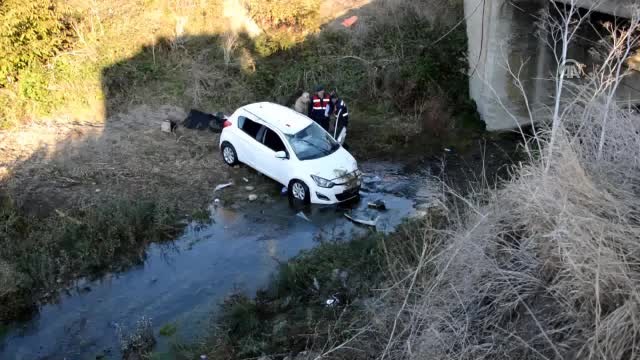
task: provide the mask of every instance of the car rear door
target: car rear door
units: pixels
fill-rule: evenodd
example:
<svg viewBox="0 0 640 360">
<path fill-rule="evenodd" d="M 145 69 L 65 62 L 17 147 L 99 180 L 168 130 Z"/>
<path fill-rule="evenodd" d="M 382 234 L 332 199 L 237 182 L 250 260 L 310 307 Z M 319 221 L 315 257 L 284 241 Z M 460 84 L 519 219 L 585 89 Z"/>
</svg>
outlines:
<svg viewBox="0 0 640 360">
<path fill-rule="evenodd" d="M 243 114 L 241 114 L 238 118 L 238 142 L 237 144 L 233 144 L 236 148 L 239 158 L 246 164 L 257 169 L 256 165 L 258 164 L 257 152 L 262 145 L 258 141 L 257 137 L 263 127 L 263 125 L 251 119 Z"/>
<path fill-rule="evenodd" d="M 291 161 L 288 159 L 275 158 L 278 151 L 283 151 L 290 157 L 290 153 L 281 136 L 273 130 L 268 127 L 264 127 L 264 129 L 259 136 L 260 144 L 258 153 L 259 155 L 259 171 L 282 184 L 287 185 L 290 177 L 290 171 Z"/>
</svg>

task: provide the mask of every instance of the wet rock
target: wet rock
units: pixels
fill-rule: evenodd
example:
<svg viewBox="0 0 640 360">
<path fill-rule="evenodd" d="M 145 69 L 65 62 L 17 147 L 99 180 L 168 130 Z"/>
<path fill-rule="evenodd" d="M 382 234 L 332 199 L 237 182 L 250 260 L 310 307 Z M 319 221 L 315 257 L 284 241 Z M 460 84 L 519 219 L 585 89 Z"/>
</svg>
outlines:
<svg viewBox="0 0 640 360">
<path fill-rule="evenodd" d="M 248 200 L 252 202 L 258 199 L 258 196 L 255 194 L 251 194 L 248 196 Z"/>
<path fill-rule="evenodd" d="M 381 190 L 385 192 L 394 194 L 401 193 L 407 186 L 407 181 L 398 180 L 383 187 L 382 188 Z"/>
</svg>

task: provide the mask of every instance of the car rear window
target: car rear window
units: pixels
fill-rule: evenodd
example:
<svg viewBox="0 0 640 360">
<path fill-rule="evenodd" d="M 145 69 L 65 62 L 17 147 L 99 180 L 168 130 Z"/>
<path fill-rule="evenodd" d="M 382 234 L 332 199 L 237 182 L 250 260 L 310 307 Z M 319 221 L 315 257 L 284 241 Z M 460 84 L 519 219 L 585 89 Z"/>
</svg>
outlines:
<svg viewBox="0 0 640 360">
<path fill-rule="evenodd" d="M 245 117 L 241 116 L 238 119 L 238 126 L 246 133 L 250 136 L 255 139 L 258 133 L 262 126 L 262 125 L 259 124 Z"/>
</svg>

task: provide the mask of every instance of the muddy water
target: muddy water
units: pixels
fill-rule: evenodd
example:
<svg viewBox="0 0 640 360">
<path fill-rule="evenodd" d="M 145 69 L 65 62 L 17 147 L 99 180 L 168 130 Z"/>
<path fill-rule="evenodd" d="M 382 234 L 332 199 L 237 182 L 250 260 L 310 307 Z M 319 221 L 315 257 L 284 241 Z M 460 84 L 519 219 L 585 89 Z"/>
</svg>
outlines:
<svg viewBox="0 0 640 360">
<path fill-rule="evenodd" d="M 80 281 L 62 295 L 57 303 L 43 305 L 36 317 L 29 322 L 14 326 L 0 342 L 0 359 L 94 359 L 98 356 L 115 359 L 120 358 L 117 328 L 131 329 L 141 316 L 151 317 L 158 342 L 157 349 L 162 350 L 168 346 L 166 339 L 157 335 L 161 326 L 168 323 L 177 324 L 179 339 L 193 339 L 208 323 L 213 310 L 231 291 L 242 291 L 250 294 L 267 283 L 278 263 L 294 256 L 302 250 L 314 247 L 321 241 L 336 239 L 347 240 L 355 234 L 372 230 L 354 224 L 343 216 L 346 211 L 358 218 L 371 219 L 379 216 L 377 231 L 390 231 L 405 218 L 432 202 L 437 193 L 437 187 L 427 174 L 404 174 L 402 169 L 391 164 L 364 164 L 365 179 L 361 201 L 346 208 L 326 207 L 307 210 L 304 216 L 290 208 L 285 198 L 279 198 L 272 202 L 244 204 L 239 210 L 232 210 L 221 204 L 211 207 L 212 224 L 205 226 L 190 225 L 179 239 L 169 244 L 154 244 L 147 251 L 147 260 L 140 266 L 123 273 L 109 274 L 96 281 Z M 384 212 L 367 209 L 367 203 L 379 199 L 385 202 L 388 210 Z"/>
</svg>

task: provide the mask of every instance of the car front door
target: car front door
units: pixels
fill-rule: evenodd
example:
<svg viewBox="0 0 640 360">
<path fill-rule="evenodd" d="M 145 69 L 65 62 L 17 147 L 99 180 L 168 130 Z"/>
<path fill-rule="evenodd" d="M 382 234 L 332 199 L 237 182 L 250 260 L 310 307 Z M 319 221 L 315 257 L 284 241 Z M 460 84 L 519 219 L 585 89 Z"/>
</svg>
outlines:
<svg viewBox="0 0 640 360">
<path fill-rule="evenodd" d="M 285 185 L 288 183 L 290 176 L 290 167 L 291 161 L 287 159 L 276 158 L 276 153 L 283 150 L 290 158 L 290 153 L 286 147 L 283 140 L 276 132 L 265 126 L 263 133 L 259 138 L 261 144 L 259 154 L 260 169 L 258 170 L 273 179 Z"/>
</svg>

